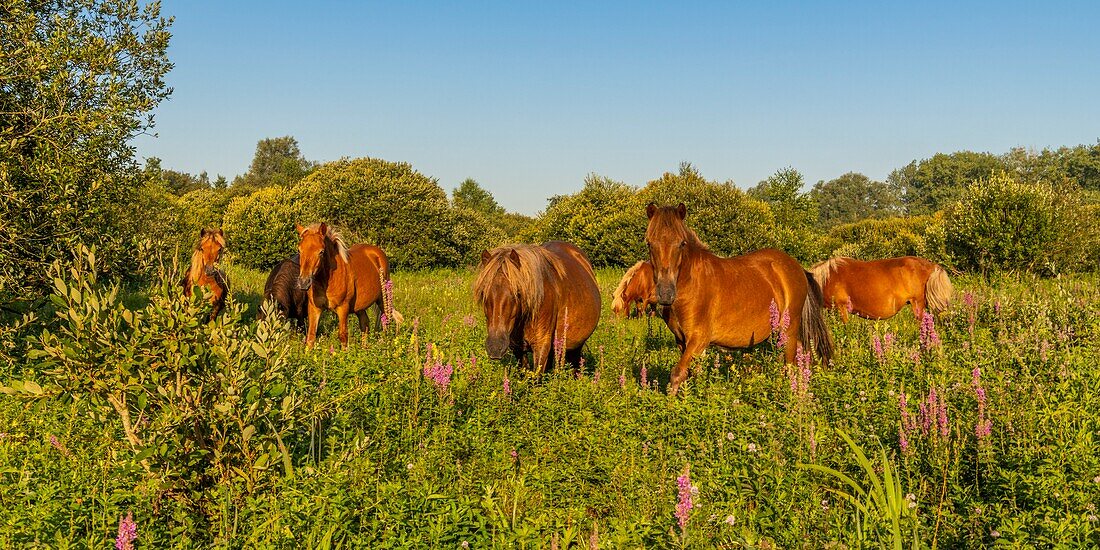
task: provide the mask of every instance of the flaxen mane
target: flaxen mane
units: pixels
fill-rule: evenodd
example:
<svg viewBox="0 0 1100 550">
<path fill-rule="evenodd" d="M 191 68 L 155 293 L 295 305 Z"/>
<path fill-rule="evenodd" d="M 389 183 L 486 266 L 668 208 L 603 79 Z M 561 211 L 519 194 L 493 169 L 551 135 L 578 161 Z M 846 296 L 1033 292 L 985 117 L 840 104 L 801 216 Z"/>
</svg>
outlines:
<svg viewBox="0 0 1100 550">
<path fill-rule="evenodd" d="M 839 267 L 852 259 L 845 257 L 836 257 L 818 263 L 806 270 L 813 274 L 814 278 L 821 288 L 825 287 L 829 275 Z"/>
<path fill-rule="evenodd" d="M 223 250 L 226 245 L 224 235 L 219 232 L 209 231 L 195 244 L 187 277 L 184 281 L 196 281 L 202 276 L 204 268 L 204 263 L 202 245 L 207 239 L 213 239 Z"/>
<path fill-rule="evenodd" d="M 485 264 L 476 278 L 474 286 L 474 294 L 479 306 L 483 306 L 489 297 L 493 284 L 503 277 L 512 295 L 519 300 L 525 311 L 536 312 L 543 302 L 545 281 L 551 277 L 565 278 L 565 270 L 559 259 L 543 247 L 534 245 L 512 245 L 495 248 L 489 252 L 491 257 Z M 510 259 L 513 252 L 519 257 L 519 266 Z"/>
<path fill-rule="evenodd" d="M 348 248 L 340 232 L 330 225 L 327 225 L 325 236 L 326 241 L 331 241 L 335 246 L 340 256 L 345 262 L 349 262 Z M 319 232 L 321 223 L 316 223 L 305 228 L 309 231 Z"/>
<path fill-rule="evenodd" d="M 613 293 L 612 311 L 619 311 L 626 306 L 623 300 L 623 295 L 628 285 L 638 270 L 645 264 L 645 260 L 638 262 L 628 269 L 620 281 Z"/>
</svg>

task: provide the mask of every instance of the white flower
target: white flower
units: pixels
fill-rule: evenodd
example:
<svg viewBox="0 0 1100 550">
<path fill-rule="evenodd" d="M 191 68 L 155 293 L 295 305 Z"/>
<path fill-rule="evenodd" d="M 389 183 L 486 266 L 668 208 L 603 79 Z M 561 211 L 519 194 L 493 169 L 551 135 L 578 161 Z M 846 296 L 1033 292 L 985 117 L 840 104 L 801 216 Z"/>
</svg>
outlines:
<svg viewBox="0 0 1100 550">
<path fill-rule="evenodd" d="M 753 453 L 757 452 L 757 447 L 755 443 L 749 443 L 747 446 L 747 451 L 751 453 Z"/>
<path fill-rule="evenodd" d="M 732 515 L 728 515 L 725 519 L 725 523 L 732 526 L 736 523 L 736 519 L 734 515 L 730 514 Z"/>
</svg>

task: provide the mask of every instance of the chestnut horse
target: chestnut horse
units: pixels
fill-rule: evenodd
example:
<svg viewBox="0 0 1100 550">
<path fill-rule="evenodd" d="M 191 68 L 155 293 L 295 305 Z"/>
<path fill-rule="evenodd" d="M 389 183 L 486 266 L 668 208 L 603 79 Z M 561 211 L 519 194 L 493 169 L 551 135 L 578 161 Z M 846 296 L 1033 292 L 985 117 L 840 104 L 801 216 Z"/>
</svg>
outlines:
<svg viewBox="0 0 1100 550">
<path fill-rule="evenodd" d="M 912 305 L 914 314 L 918 321 L 922 321 L 926 308 L 935 314 L 948 308 L 953 290 L 952 284 L 942 267 L 925 259 L 913 256 L 869 261 L 861 261 L 845 257 L 834 258 L 814 265 L 810 270 L 822 285 L 826 307 L 837 308 L 843 321 L 847 323 L 850 312 L 868 319 L 887 319 L 894 316 L 908 303 Z"/>
<path fill-rule="evenodd" d="M 306 291 L 298 287 L 298 277 L 300 273 L 300 256 L 296 254 L 278 263 L 270 272 L 265 284 L 263 296 L 265 301 L 272 301 L 276 311 L 300 327 L 304 328 L 304 322 L 308 317 L 308 295 Z M 257 315 L 257 319 L 263 320 L 266 312 L 261 308 Z"/>
<path fill-rule="evenodd" d="M 613 293 L 612 312 L 622 317 L 631 317 L 635 312 L 639 317 L 650 311 L 655 310 L 657 302 L 656 297 L 652 264 L 647 261 L 639 261 L 626 271 Z"/>
<path fill-rule="evenodd" d="M 210 317 L 212 321 L 220 312 L 224 305 L 228 290 L 227 279 L 225 275 L 217 266 L 226 243 L 222 229 L 212 230 L 203 228 L 200 233 L 200 239 L 192 254 L 190 267 L 181 281 L 184 295 L 190 299 L 194 286 L 206 286 L 210 292 L 210 301 L 213 307 Z"/>
<path fill-rule="evenodd" d="M 315 342 L 318 321 L 322 312 L 327 309 L 335 310 L 339 321 L 339 337 L 341 345 L 346 348 L 348 344 L 348 315 L 354 313 L 357 317 L 364 342 L 369 331 L 368 309 L 372 306 L 378 306 L 377 317 L 381 316 L 387 305 L 384 300 L 383 286 L 389 279 L 388 259 L 383 251 L 376 246 L 361 244 L 347 247 L 338 232 L 323 223 L 307 226 L 295 225 L 299 235 L 299 268 L 298 287 L 308 293 L 308 323 L 306 346 L 311 348 Z M 402 316 L 394 310 L 396 320 L 400 322 Z"/>
<path fill-rule="evenodd" d="M 600 316 L 601 304 L 600 292 L 591 265 L 583 253 L 571 243 L 553 241 L 541 245 L 516 245 L 500 247 L 482 253 L 479 272 L 474 285 L 475 299 L 485 313 L 488 331 L 486 349 L 490 358 L 499 361 L 510 348 L 522 366 L 527 366 L 526 352 L 531 350 L 536 374 L 541 374 L 550 360 L 552 352 L 560 353 L 575 368 L 579 367 L 582 347 L 595 329 Z"/>
<path fill-rule="evenodd" d="M 657 302 L 682 354 L 671 375 L 669 393 L 674 395 L 687 376 L 692 358 L 711 344 L 732 349 L 749 347 L 767 340 L 772 333 L 771 310 L 774 301 L 779 311 L 794 311 L 787 326 L 786 362 L 795 363 L 797 347 L 814 351 L 824 365 L 832 356 L 832 340 L 824 321 L 821 290 L 810 273 L 806 272 L 796 260 L 780 250 L 766 249 L 731 258 L 721 258 L 712 253 L 685 223 L 686 209 L 684 205 L 659 207 L 651 203 L 645 209 L 649 219 L 646 240 L 654 270 Z"/>
</svg>

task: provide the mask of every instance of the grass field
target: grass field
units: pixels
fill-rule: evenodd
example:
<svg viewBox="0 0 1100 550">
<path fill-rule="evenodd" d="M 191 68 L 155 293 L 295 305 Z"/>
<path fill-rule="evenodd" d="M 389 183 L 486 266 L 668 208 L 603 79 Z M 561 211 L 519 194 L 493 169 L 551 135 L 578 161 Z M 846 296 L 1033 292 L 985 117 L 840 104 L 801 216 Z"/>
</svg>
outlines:
<svg viewBox="0 0 1100 550">
<path fill-rule="evenodd" d="M 2 397 L 0 408 L 0 545 L 107 547 L 115 536 L 120 516 L 133 512 L 141 547 L 326 547 L 735 548 L 1085 546 L 1100 546 L 1100 454 L 1096 451 L 1100 430 L 1100 292 L 1095 277 L 956 279 L 956 302 L 924 339 L 908 308 L 888 322 L 828 320 L 839 349 L 834 364 L 804 372 L 787 368 L 768 343 L 753 350 L 710 350 L 694 364 L 683 396 L 671 399 L 662 391 L 678 354 L 663 321 L 613 319 L 607 298 L 621 272 L 599 271 L 605 313 L 586 350 L 584 371 L 557 369 L 535 381 L 514 364 L 486 358 L 484 320 L 471 299 L 472 270 L 395 273 L 395 303 L 407 321 L 395 330 L 372 334 L 363 346 L 354 327 L 349 351 L 339 350 L 330 314 L 314 351 L 303 350 L 299 335 L 287 335 L 282 368 L 293 375 L 255 387 L 280 400 L 269 413 L 261 407 L 253 431 L 227 426 L 213 455 L 196 453 L 185 440 L 170 438 L 140 457 L 118 422 L 79 399 Z M 234 299 L 248 307 L 238 324 L 232 312 L 213 326 L 193 329 L 266 342 L 265 329 L 250 328 L 265 274 L 230 268 Z M 39 357 L 30 355 L 3 377 L 59 384 Z M 248 450 L 249 436 L 286 424 L 277 453 Z M 163 409 L 136 431 L 147 442 L 158 433 L 182 434 Z M 120 299 L 131 309 L 145 308 L 157 288 L 140 288 Z M 120 346 L 98 359 L 106 373 L 132 356 Z M 444 387 L 424 377 L 423 369 L 437 365 L 453 369 Z M 151 365 L 167 364 L 187 351 L 179 347 L 153 355 Z M 246 461 L 224 458 L 241 445 Z M 250 367 L 242 371 L 249 381 L 264 376 Z M 151 383 L 134 387 L 156 400 Z M 231 353 L 200 368 L 234 361 Z"/>
</svg>

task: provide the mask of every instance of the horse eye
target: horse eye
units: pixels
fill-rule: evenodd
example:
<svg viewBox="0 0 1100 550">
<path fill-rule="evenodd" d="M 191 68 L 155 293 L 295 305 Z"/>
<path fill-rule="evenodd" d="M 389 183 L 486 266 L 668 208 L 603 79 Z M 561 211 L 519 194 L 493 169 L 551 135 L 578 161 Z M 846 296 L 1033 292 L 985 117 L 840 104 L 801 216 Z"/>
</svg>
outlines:
<svg viewBox="0 0 1100 550">
<path fill-rule="evenodd" d="M 686 240 L 680 243 L 680 247 L 682 248 L 686 246 Z"/>
</svg>

